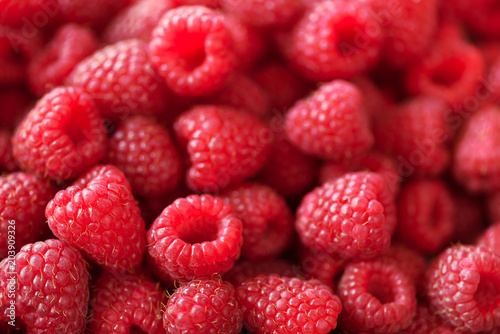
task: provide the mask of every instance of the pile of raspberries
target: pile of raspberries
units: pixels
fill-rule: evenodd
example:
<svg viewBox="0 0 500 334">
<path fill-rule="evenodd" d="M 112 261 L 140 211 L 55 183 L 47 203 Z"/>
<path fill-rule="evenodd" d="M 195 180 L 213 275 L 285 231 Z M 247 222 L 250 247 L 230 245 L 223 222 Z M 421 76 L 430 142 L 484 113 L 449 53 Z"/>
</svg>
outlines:
<svg viewBox="0 0 500 334">
<path fill-rule="evenodd" d="M 317 334 L 382 333 L 421 334 L 500 333 L 500 0 L 0 0 L 0 333 L 177 334 Z"/>
</svg>

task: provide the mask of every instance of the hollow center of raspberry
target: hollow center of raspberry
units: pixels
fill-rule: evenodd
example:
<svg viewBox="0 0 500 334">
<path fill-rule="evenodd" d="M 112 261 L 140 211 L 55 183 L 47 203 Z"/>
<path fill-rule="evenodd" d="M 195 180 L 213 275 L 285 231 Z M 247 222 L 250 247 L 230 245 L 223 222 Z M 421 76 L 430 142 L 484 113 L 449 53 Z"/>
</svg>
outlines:
<svg viewBox="0 0 500 334">
<path fill-rule="evenodd" d="M 217 239 L 218 233 L 218 228 L 217 223 L 215 219 L 211 217 L 198 217 L 179 227 L 177 231 L 180 239 L 187 243 L 191 244 L 207 242 L 213 241 Z"/>
<path fill-rule="evenodd" d="M 450 58 L 445 61 L 435 68 L 432 74 L 432 79 L 435 84 L 446 86 L 450 86 L 459 81 L 465 69 L 465 65 L 461 59 L 455 58 Z"/>
<path fill-rule="evenodd" d="M 368 292 L 376 298 L 383 304 L 391 303 L 395 301 L 395 294 L 387 277 L 377 274 L 378 275 L 373 275 L 370 279 L 368 283 Z"/>
<path fill-rule="evenodd" d="M 91 122 L 88 116 L 84 110 L 79 110 L 75 108 L 72 112 L 68 120 L 67 119 L 63 126 L 63 131 L 71 140 L 76 146 L 80 143 L 90 140 L 89 136 L 91 136 L 92 131 L 92 127 Z"/>
<path fill-rule="evenodd" d="M 478 287 L 474 295 L 474 299 L 475 299 L 479 308 L 484 311 L 490 311 L 496 308 L 500 307 L 500 275 L 486 274 L 482 273 Z"/>
<path fill-rule="evenodd" d="M 205 34 L 185 33 L 178 37 L 176 41 L 177 51 L 179 56 L 183 61 L 183 65 L 184 69 L 188 71 L 192 71 L 203 64 L 205 60 L 206 56 L 205 49 Z"/>
<path fill-rule="evenodd" d="M 337 47 L 340 54 L 346 57 L 349 57 L 355 49 L 360 47 L 357 35 L 360 31 L 358 22 L 354 18 L 350 17 L 346 17 L 340 22 L 335 26 L 335 30 L 338 37 L 338 42 Z"/>
</svg>

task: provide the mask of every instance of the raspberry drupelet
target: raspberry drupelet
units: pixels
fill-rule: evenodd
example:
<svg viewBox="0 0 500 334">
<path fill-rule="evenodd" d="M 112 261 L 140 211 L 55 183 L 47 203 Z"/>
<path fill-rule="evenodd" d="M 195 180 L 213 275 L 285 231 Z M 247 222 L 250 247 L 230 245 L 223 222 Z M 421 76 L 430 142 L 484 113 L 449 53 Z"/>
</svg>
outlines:
<svg viewBox="0 0 500 334">
<path fill-rule="evenodd" d="M 98 162 L 105 154 L 107 143 L 106 130 L 100 112 L 89 95 L 79 88 L 73 87 L 60 87 L 53 90 L 42 97 L 18 127 L 12 139 L 14 156 L 23 170 L 58 181 L 72 179 L 86 169 Z"/>
<path fill-rule="evenodd" d="M 153 62 L 161 75 L 172 90 L 179 95 L 198 96 L 212 93 L 221 88 L 228 80 L 236 65 L 236 59 L 233 51 L 231 35 L 227 28 L 221 15 L 210 9 L 202 6 L 181 6 L 168 11 L 161 19 L 152 34 L 152 38 L 149 44 L 149 49 Z"/>
<path fill-rule="evenodd" d="M 232 207 L 220 198 L 207 195 L 191 195 L 184 198 L 179 198 L 166 208 L 155 221 L 147 233 L 148 248 L 150 257 L 159 270 L 167 273 L 175 279 L 183 281 L 188 281 L 194 278 L 226 273 L 232 266 L 239 256 L 242 242 L 242 222 L 234 215 Z"/>
</svg>

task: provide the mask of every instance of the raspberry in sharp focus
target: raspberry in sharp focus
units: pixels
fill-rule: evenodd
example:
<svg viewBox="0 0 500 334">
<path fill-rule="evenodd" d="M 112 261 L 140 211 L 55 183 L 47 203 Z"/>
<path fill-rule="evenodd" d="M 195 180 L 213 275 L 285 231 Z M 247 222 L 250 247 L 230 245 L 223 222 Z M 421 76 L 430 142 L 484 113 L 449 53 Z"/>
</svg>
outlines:
<svg viewBox="0 0 500 334">
<path fill-rule="evenodd" d="M 164 111 L 169 97 L 167 89 L 162 79 L 155 70 L 148 54 L 147 45 L 143 40 L 131 39 L 106 46 L 83 60 L 74 69 L 69 76 L 67 81 L 71 85 L 83 88 L 95 101 L 103 116 L 112 120 L 123 119 L 131 115 L 155 115 Z"/>
<path fill-rule="evenodd" d="M 45 214 L 50 228 L 58 238 L 81 250 L 99 265 L 110 271 L 132 271 L 141 265 L 145 248 L 145 225 L 126 178 L 118 169 L 112 168 L 102 174 L 98 175 L 84 186 L 71 186 L 64 190 L 59 191 L 47 206 Z"/>
<path fill-rule="evenodd" d="M 168 11 L 162 18 L 153 32 L 149 46 L 149 50 L 153 61 L 159 73 L 165 80 L 168 86 L 177 94 L 193 96 L 209 94 L 221 88 L 229 78 L 235 66 L 236 62 L 232 47 L 231 35 L 224 23 L 223 17 L 212 10 L 202 6 L 182 6 Z"/>
<path fill-rule="evenodd" d="M 104 272 L 98 279 L 95 286 L 91 291 L 89 328 L 91 332 L 97 334 L 120 333 L 128 333 L 132 326 L 140 329 L 142 333 L 153 334 L 161 334 L 163 329 L 162 310 L 163 290 L 159 283 L 155 282 L 145 274 L 129 274 L 121 275 L 114 273 Z"/>
<path fill-rule="evenodd" d="M 285 200 L 267 185 L 255 183 L 245 183 L 238 186 L 225 190 L 220 196 L 232 206 L 236 215 L 241 219 L 243 226 L 243 243 L 241 251 L 244 258 L 255 261 L 259 261 L 271 259 L 280 255 L 284 252 L 291 242 L 293 237 L 293 215 Z"/>
<path fill-rule="evenodd" d="M 301 240 L 305 246 L 325 251 L 333 255 L 337 255 L 343 258 L 370 258 L 384 253 L 390 245 L 390 239 L 396 225 L 396 212 L 393 196 L 388 190 L 380 175 L 373 173 L 359 172 L 346 174 L 342 177 L 332 182 L 327 182 L 304 196 L 297 212 L 295 226 Z"/>
<path fill-rule="evenodd" d="M 362 98 L 360 91 L 353 85 L 345 81 L 335 80 L 322 86 L 310 96 L 297 102 L 289 111 L 286 116 L 286 132 L 291 142 L 307 154 L 329 159 L 340 160 L 364 153 L 373 143 L 373 136 L 369 130 L 366 116 L 361 112 Z"/>
<path fill-rule="evenodd" d="M 242 281 L 236 288 L 236 297 L 243 311 L 245 325 L 255 334 L 269 334 L 274 333 L 293 334 L 297 333 L 326 334 L 337 327 L 337 319 L 342 307 L 339 298 L 333 294 L 329 288 L 316 280 L 303 280 L 299 278 L 288 278 L 273 274 L 269 275 L 258 275 Z"/>
<path fill-rule="evenodd" d="M 8 257 L 0 263 L 0 321 L 5 322 L 9 321 L 9 309 L 12 299 L 15 303 L 16 327 L 21 322 L 25 327 L 28 333 L 81 333 L 85 328 L 89 297 L 89 274 L 81 254 L 60 240 L 48 239 L 48 240 L 25 245 L 15 257 L 15 268 L 11 268 Z M 11 297 L 13 287 L 15 292 L 15 298 Z M 14 279 L 14 286 L 9 285 L 13 283 L 10 279 Z"/>
<path fill-rule="evenodd" d="M 386 258 L 368 261 L 351 263 L 346 266 L 338 285 L 338 293 L 342 302 L 343 308 L 340 318 L 340 322 L 344 328 L 358 332 L 368 331 L 372 333 L 396 333 L 409 326 L 415 314 L 417 302 L 415 288 L 412 281 L 403 271 L 395 260 Z"/>
<path fill-rule="evenodd" d="M 13 244 L 16 252 L 25 244 L 34 242 L 38 240 L 46 229 L 44 211 L 47 204 L 53 197 L 57 191 L 48 181 L 24 172 L 18 172 L 0 176 L 0 259 L 6 258 L 10 249 L 9 245 Z"/>
<path fill-rule="evenodd" d="M 243 315 L 239 305 L 235 297 L 235 291 L 233 286 L 219 278 L 199 278 L 183 285 L 174 291 L 167 304 L 164 313 L 164 326 L 168 334 L 178 334 L 191 333 L 206 334 L 213 333 L 238 334 L 242 328 L 242 322 Z"/>
<path fill-rule="evenodd" d="M 185 281 L 198 277 L 209 276 L 216 274 L 222 274 L 228 271 L 239 256 L 242 242 L 242 221 L 236 217 L 231 206 L 220 198 L 207 195 L 191 195 L 184 198 L 180 198 L 165 208 L 161 215 L 157 218 L 147 233 L 147 237 L 149 254 L 156 265 L 162 271 L 169 273 L 173 278 Z"/>
<path fill-rule="evenodd" d="M 179 153 L 168 131 L 152 120 L 142 116 L 134 116 L 121 123 L 111 137 L 109 142 L 110 149 L 108 154 L 107 161 L 122 170 L 130 183 L 134 194 L 149 197 L 163 194 L 176 188 L 182 176 L 182 167 Z"/>
<path fill-rule="evenodd" d="M 270 150 L 272 139 L 272 132 L 254 116 L 239 110 L 225 107 L 213 106 L 196 106 L 179 116 L 174 125 L 174 131 L 179 142 L 186 149 L 189 156 L 189 168 L 186 176 L 187 184 L 193 190 L 208 192 L 218 191 L 230 185 L 235 185 L 256 174 L 264 164 Z"/>
<path fill-rule="evenodd" d="M 484 247 L 466 246 L 454 246 L 447 249 L 434 259 L 427 273 L 427 290 L 432 312 L 438 313 L 441 318 L 457 327 L 474 332 L 489 330 L 500 325 L 500 255 L 493 252 Z"/>
<path fill-rule="evenodd" d="M 41 176 L 60 181 L 74 178 L 88 167 L 92 166 L 104 156 L 107 144 L 106 130 L 99 111 L 89 95 L 79 88 L 71 87 L 61 87 L 53 90 L 45 95 L 30 112 L 18 127 L 12 139 L 14 156 L 23 170 L 29 171 Z"/>
</svg>

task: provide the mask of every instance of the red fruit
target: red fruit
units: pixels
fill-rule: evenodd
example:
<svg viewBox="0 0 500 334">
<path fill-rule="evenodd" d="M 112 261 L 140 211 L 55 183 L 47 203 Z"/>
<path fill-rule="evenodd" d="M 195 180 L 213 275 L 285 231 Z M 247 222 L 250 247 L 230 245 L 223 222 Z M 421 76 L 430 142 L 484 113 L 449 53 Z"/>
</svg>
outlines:
<svg viewBox="0 0 500 334">
<path fill-rule="evenodd" d="M 85 59 L 77 65 L 68 78 L 68 84 L 81 87 L 92 96 L 102 113 L 103 117 L 122 120 L 130 115 L 154 115 L 164 111 L 167 105 L 168 95 L 162 79 L 156 72 L 150 60 L 146 43 L 140 40 L 135 39 L 120 42 L 106 46 Z"/>
<path fill-rule="evenodd" d="M 487 220 L 484 211 L 483 198 L 470 196 L 461 190 L 453 192 L 453 197 L 455 210 L 454 217 L 454 232 L 452 242 L 459 242 L 463 244 L 473 244 L 485 228 Z"/>
<path fill-rule="evenodd" d="M 263 28 L 275 27 L 290 24 L 299 14 L 301 7 L 301 0 L 248 0 L 244 1 L 234 0 L 220 0 L 223 9 L 251 25 Z"/>
<path fill-rule="evenodd" d="M 58 29 L 52 38 L 35 58 L 30 63 L 28 69 L 28 78 L 31 90 L 38 96 L 42 96 L 47 92 L 58 86 L 62 85 L 72 70 L 78 63 L 98 49 L 99 42 L 92 31 L 86 27 L 71 23 L 65 25 Z"/>
<path fill-rule="evenodd" d="M 36 0 L 2 0 L 0 3 L 0 26 L 6 26 L 19 27 L 27 22 L 32 24 L 36 16 L 40 21 L 41 19 L 48 20 L 48 18 L 45 12 L 52 14 L 53 6 L 55 4 L 50 4 L 50 1 Z"/>
<path fill-rule="evenodd" d="M 18 170 L 18 168 L 13 155 L 12 149 L 11 136 L 10 132 L 4 130 L 0 130 L 0 171 L 11 172 Z"/>
<path fill-rule="evenodd" d="M 243 260 L 238 261 L 223 277 L 225 281 L 231 282 L 234 286 L 238 286 L 242 281 L 253 276 L 261 274 L 269 275 L 270 274 L 276 274 L 280 276 L 291 277 L 297 276 L 301 273 L 299 268 L 284 260 L 278 259 L 266 260 L 268 261 L 258 262 Z"/>
<path fill-rule="evenodd" d="M 285 251 L 291 242 L 293 237 L 293 215 L 286 202 L 282 197 L 266 185 L 255 183 L 245 183 L 240 185 L 226 190 L 220 196 L 233 207 L 236 215 L 241 219 L 243 226 L 242 236 L 243 234 L 242 256 L 247 259 L 254 261 L 259 261 L 271 259 L 278 256 Z"/>
<path fill-rule="evenodd" d="M 194 278 L 225 273 L 230 269 L 239 256 L 242 240 L 242 223 L 235 215 L 231 206 L 227 204 L 220 198 L 207 195 L 191 195 L 184 198 L 179 198 L 166 208 L 153 224 L 147 234 L 149 254 L 160 271 L 166 272 L 174 278 L 184 281 L 188 281 Z"/>
<path fill-rule="evenodd" d="M 162 333 L 163 326 L 162 319 L 162 310 L 163 290 L 159 283 L 155 282 L 145 274 L 137 274 L 133 275 L 129 274 L 121 275 L 114 273 L 104 272 L 97 281 L 92 291 L 92 297 L 90 301 L 90 313 L 89 328 L 92 333 L 100 334 L 111 333 L 126 333 L 134 327 L 145 333 L 151 334 Z"/>
<path fill-rule="evenodd" d="M 415 314 L 417 302 L 415 289 L 412 280 L 405 274 L 396 261 L 387 258 L 347 264 L 338 285 L 338 292 L 342 302 L 343 308 L 340 318 L 341 323 L 344 328 L 358 332 L 367 331 L 374 333 L 397 333 L 402 329 L 407 328 Z"/>
<path fill-rule="evenodd" d="M 483 247 L 467 246 L 454 246 L 447 249 L 434 260 L 427 273 L 427 282 L 428 296 L 432 310 L 447 322 L 456 327 L 476 332 L 489 330 L 500 325 L 500 255 L 493 252 Z"/>
<path fill-rule="evenodd" d="M 193 96 L 209 94 L 219 89 L 226 83 L 233 71 L 236 62 L 231 43 L 231 35 L 224 23 L 223 18 L 215 12 L 205 7 L 199 6 L 183 6 L 168 11 L 162 18 L 153 32 L 149 46 L 149 50 L 153 61 L 159 73 L 165 80 L 168 86 L 177 94 Z"/>
<path fill-rule="evenodd" d="M 89 295 L 89 274 L 81 254 L 60 240 L 48 239 L 48 240 L 25 245 L 13 259 L 7 258 L 0 262 L 0 321 L 4 322 L 11 321 L 9 308 L 14 302 L 16 327 L 24 327 L 27 333 L 81 333 L 85 329 Z M 9 326 L 9 331 L 15 329 Z"/>
<path fill-rule="evenodd" d="M 302 247 L 299 252 L 299 261 L 301 270 L 307 277 L 319 280 L 323 284 L 329 287 L 334 291 L 336 286 L 335 277 L 338 273 L 342 271 L 346 263 L 346 261 L 335 256 L 332 256 L 325 252 L 315 249 L 311 249 L 304 247 Z"/>
<path fill-rule="evenodd" d="M 291 108 L 286 116 L 286 132 L 291 142 L 307 154 L 329 159 L 340 160 L 364 153 L 373 143 L 373 136 L 369 130 L 366 117 L 361 111 L 362 97 L 359 91 L 354 85 L 342 80 L 336 80 L 321 86 L 318 90 L 308 97 L 299 101 Z"/>
<path fill-rule="evenodd" d="M 182 168 L 179 153 L 168 131 L 153 121 L 142 116 L 137 116 L 124 120 L 110 138 L 110 148 L 107 161 L 122 170 L 132 187 L 134 194 L 149 197 L 163 194 L 176 188 L 182 178 Z"/>
<path fill-rule="evenodd" d="M 2 88 L 0 95 L 0 104 L 3 108 L 3 110 L 7 110 L 10 112 L 6 113 L 7 112 L 2 113 L 2 126 L 7 130 L 14 130 L 22 120 L 34 103 L 31 96 L 27 94 L 24 90 L 16 89 Z"/>
<path fill-rule="evenodd" d="M 390 239 L 396 224 L 395 207 L 392 196 L 379 174 L 359 172 L 347 174 L 333 182 L 326 183 L 304 196 L 300 205 L 297 210 L 296 229 L 304 246 L 324 251 L 342 258 L 370 258 L 384 253 L 390 245 Z"/>
<path fill-rule="evenodd" d="M 89 95 L 79 88 L 69 87 L 59 87 L 44 96 L 30 112 L 18 127 L 12 139 L 13 147 L 13 153 L 21 168 L 32 173 L 55 180 L 65 180 L 74 178 L 83 171 L 98 162 L 104 155 L 107 143 L 106 132 L 100 113 Z"/>
<path fill-rule="evenodd" d="M 500 12 L 498 8 L 498 2 L 495 0 L 484 0 L 477 2 L 469 0 L 445 0 L 444 3 L 452 8 L 454 13 L 466 24 L 468 28 L 481 35 L 487 36 L 498 37 L 500 36 Z"/>
<path fill-rule="evenodd" d="M 25 244 L 37 241 L 42 235 L 46 229 L 44 211 L 47 204 L 53 197 L 57 190 L 47 181 L 30 174 L 21 172 L 0 176 L 0 202 L 2 203 L 0 207 L 0 259 L 6 258 L 8 254 L 13 256 Z"/>
<path fill-rule="evenodd" d="M 164 326 L 168 334 L 195 333 L 204 334 L 215 333 L 238 334 L 242 328 L 241 323 L 243 316 L 234 294 L 234 287 L 229 283 L 219 279 L 200 278 L 183 285 L 174 292 L 169 300 L 164 313 Z"/>
<path fill-rule="evenodd" d="M 68 22 L 72 22 L 90 26 L 97 30 L 101 30 L 112 17 L 121 9 L 128 5 L 132 0 L 57 0 L 59 15 L 62 19 Z"/>
<path fill-rule="evenodd" d="M 260 275 L 249 278 L 240 283 L 236 289 L 236 297 L 242 309 L 244 315 L 243 322 L 254 334 L 277 333 L 292 334 L 297 332 L 316 334 L 325 334 L 336 328 L 338 315 L 342 307 L 340 301 L 327 286 L 323 285 L 318 280 L 303 280 L 299 278 L 288 278 L 273 274 L 269 275 Z"/>
<path fill-rule="evenodd" d="M 88 172 L 83 178 L 87 179 L 93 173 L 99 174 L 84 186 L 71 186 L 64 190 L 59 191 L 47 206 L 45 214 L 50 228 L 57 237 L 82 251 L 99 265 L 110 271 L 132 271 L 140 266 L 145 248 L 145 225 L 140 215 L 140 211 L 133 197 L 124 175 L 112 167 L 107 170 L 101 168 L 101 172 L 95 169 Z"/>
<path fill-rule="evenodd" d="M 463 185 L 471 192 L 492 192 L 500 189 L 500 110 L 497 106 L 490 105 L 479 110 L 473 114 L 463 128 L 462 132 L 456 144 L 453 161 L 453 172 L 456 180 Z"/>
<path fill-rule="evenodd" d="M 77 186 L 83 189 L 92 181 L 97 177 L 103 175 L 118 176 L 115 181 L 120 183 L 130 191 L 132 190 L 129 183 L 122 175 L 123 173 L 116 167 L 112 165 L 95 165 L 95 166 L 87 170 L 83 173 L 79 175 L 78 179 L 75 180 L 70 186 Z"/>
<path fill-rule="evenodd" d="M 456 328 L 445 322 L 436 314 L 429 309 L 428 305 L 424 304 L 419 304 L 417 307 L 415 316 L 409 327 L 405 330 L 401 331 L 400 334 L 453 334 L 457 333 Z"/>
<path fill-rule="evenodd" d="M 270 151 L 272 135 L 263 123 L 253 116 L 236 109 L 214 106 L 197 106 L 180 115 L 174 125 L 174 131 L 181 146 L 186 148 L 190 160 L 186 180 L 188 186 L 193 190 L 207 192 L 213 192 L 223 189 L 230 185 L 235 185 L 256 174 L 263 165 Z"/>
<path fill-rule="evenodd" d="M 427 267 L 427 262 L 422 254 L 402 244 L 391 244 L 391 246 L 388 250 L 382 257 L 392 260 L 400 268 L 402 272 L 408 276 L 413 284 L 418 288 L 422 283 L 424 279 L 425 274 Z"/>
<path fill-rule="evenodd" d="M 494 222 L 496 223 L 483 231 L 483 233 L 477 241 L 477 245 L 479 246 L 483 246 L 490 249 L 491 251 L 496 252 L 500 257 L 500 222 Z"/>
<path fill-rule="evenodd" d="M 397 202 L 398 223 L 396 233 L 396 237 L 411 247 L 422 253 L 429 254 L 433 254 L 441 250 L 451 239 L 453 235 L 454 229 L 455 208 L 453 199 L 449 191 L 444 183 L 437 179 L 418 179 L 404 184 Z"/>
<path fill-rule="evenodd" d="M 500 222 L 500 191 L 489 195 L 487 202 L 488 206 L 488 212 L 490 220 L 490 222 Z"/>
</svg>

